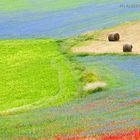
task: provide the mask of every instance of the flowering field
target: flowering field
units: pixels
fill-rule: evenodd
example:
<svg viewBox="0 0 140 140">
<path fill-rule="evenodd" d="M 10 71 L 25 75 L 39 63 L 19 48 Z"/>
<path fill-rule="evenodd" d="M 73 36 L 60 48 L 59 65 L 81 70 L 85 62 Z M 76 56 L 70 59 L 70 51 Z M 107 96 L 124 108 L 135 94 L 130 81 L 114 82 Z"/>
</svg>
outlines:
<svg viewBox="0 0 140 140">
<path fill-rule="evenodd" d="M 127 21 L 134 20 L 140 18 L 140 11 L 138 6 L 132 7 L 134 4 L 138 4 L 140 0 L 112 0 L 114 1 L 106 0 L 68 0 L 70 1 L 62 0 L 39 0 L 41 1 L 33 0 L 13 0 L 15 1 L 7 0 L 0 0 L 0 38 L 28 38 L 35 37 L 33 38 L 48 37 L 57 37 L 68 36 L 92 30 L 96 30 L 114 25 Z"/>
<path fill-rule="evenodd" d="M 105 140 L 109 138 L 113 140 L 118 137 L 129 137 L 131 132 L 135 136 L 139 138 L 139 132 L 140 118 L 139 107 L 140 99 L 139 95 L 140 89 L 139 85 L 140 83 L 140 56 L 88 56 L 84 57 L 75 57 L 74 59 L 79 62 L 86 66 L 89 70 L 91 69 L 99 73 L 104 80 L 108 85 L 106 90 L 89 95 L 84 98 L 80 98 L 75 100 L 55 107 L 43 108 L 20 114 L 9 116 L 1 116 L 1 120 L 0 125 L 1 126 L 0 133 L 1 138 L 7 137 L 8 138 L 20 138 L 28 136 L 32 138 L 52 138 L 56 136 L 62 138 L 66 139 L 70 137 L 85 137 L 89 137 L 101 138 L 98 136 L 102 136 L 102 139 Z M 112 137 L 107 136 L 111 135 Z"/>
</svg>

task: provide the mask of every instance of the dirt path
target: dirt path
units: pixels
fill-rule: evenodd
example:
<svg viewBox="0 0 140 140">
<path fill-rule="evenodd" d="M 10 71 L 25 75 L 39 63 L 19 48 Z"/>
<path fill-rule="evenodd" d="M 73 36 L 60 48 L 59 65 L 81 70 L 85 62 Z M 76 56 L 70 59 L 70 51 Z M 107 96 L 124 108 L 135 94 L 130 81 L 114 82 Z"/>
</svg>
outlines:
<svg viewBox="0 0 140 140">
<path fill-rule="evenodd" d="M 122 49 L 123 44 L 128 43 L 134 44 L 133 45 L 133 53 L 140 54 L 140 21 L 136 21 L 138 22 L 133 22 L 129 24 L 126 24 L 118 26 L 112 29 L 106 29 L 100 33 L 98 37 L 97 38 L 98 41 L 92 41 L 87 44 L 89 45 L 85 45 L 78 47 L 76 47 L 72 48 L 72 52 L 79 53 L 121 53 L 123 49 Z M 108 39 L 108 34 L 111 32 L 119 32 L 121 37 L 119 42 L 109 42 Z"/>
</svg>

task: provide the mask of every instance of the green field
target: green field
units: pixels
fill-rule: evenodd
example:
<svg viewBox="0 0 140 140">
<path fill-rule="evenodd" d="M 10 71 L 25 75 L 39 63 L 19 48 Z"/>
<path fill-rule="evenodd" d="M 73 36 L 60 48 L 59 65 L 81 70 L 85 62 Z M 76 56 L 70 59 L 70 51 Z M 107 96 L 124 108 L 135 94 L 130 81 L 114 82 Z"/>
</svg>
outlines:
<svg viewBox="0 0 140 140">
<path fill-rule="evenodd" d="M 0 59 L 0 113 L 8 113 L 12 112 L 25 110 L 30 109 L 37 108 L 41 106 L 48 106 L 58 104 L 73 98 L 79 94 L 78 90 L 80 85 L 78 82 L 78 75 L 80 71 L 74 70 L 74 64 L 67 59 L 59 50 L 59 47 L 56 42 L 50 39 L 39 39 L 33 40 L 0 40 L 0 50 L 1 54 Z"/>
</svg>

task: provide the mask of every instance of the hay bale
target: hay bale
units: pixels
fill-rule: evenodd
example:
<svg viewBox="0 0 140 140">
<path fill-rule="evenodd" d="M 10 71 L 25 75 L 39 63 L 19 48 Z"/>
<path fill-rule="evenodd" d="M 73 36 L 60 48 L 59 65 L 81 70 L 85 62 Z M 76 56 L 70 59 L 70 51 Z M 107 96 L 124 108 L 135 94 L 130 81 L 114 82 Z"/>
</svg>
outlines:
<svg viewBox="0 0 140 140">
<path fill-rule="evenodd" d="M 124 44 L 123 47 L 123 52 L 132 52 L 132 48 L 133 48 L 132 44 Z"/>
<path fill-rule="evenodd" d="M 108 36 L 108 40 L 111 41 L 119 41 L 120 37 L 119 33 L 110 33 Z"/>
<path fill-rule="evenodd" d="M 87 83 L 84 87 L 84 91 L 89 92 L 94 92 L 99 91 L 104 89 L 107 85 L 105 82 L 100 81 L 96 81 L 96 82 Z"/>
</svg>

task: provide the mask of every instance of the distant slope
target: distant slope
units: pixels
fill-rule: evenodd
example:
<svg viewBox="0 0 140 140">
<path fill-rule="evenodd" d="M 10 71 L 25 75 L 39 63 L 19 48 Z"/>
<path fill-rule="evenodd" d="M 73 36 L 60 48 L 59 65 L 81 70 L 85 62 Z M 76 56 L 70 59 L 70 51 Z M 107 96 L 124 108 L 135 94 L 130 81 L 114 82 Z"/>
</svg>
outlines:
<svg viewBox="0 0 140 140">
<path fill-rule="evenodd" d="M 97 1 L 99 0 L 72 0 L 68 1 L 64 0 L 40 0 L 42 1 L 34 0 L 0 0 L 0 38 L 29 38 L 38 37 L 36 38 L 43 37 L 63 37 L 72 35 L 76 35 L 86 31 L 94 30 L 118 24 L 123 22 L 140 18 L 140 11 L 138 6 L 134 8 L 130 6 L 136 4 L 140 1 L 136 0 L 133 0 L 133 2 L 130 0 L 117 0 L 113 1 L 105 0 Z M 131 7 L 126 7 L 127 4 Z"/>
</svg>

